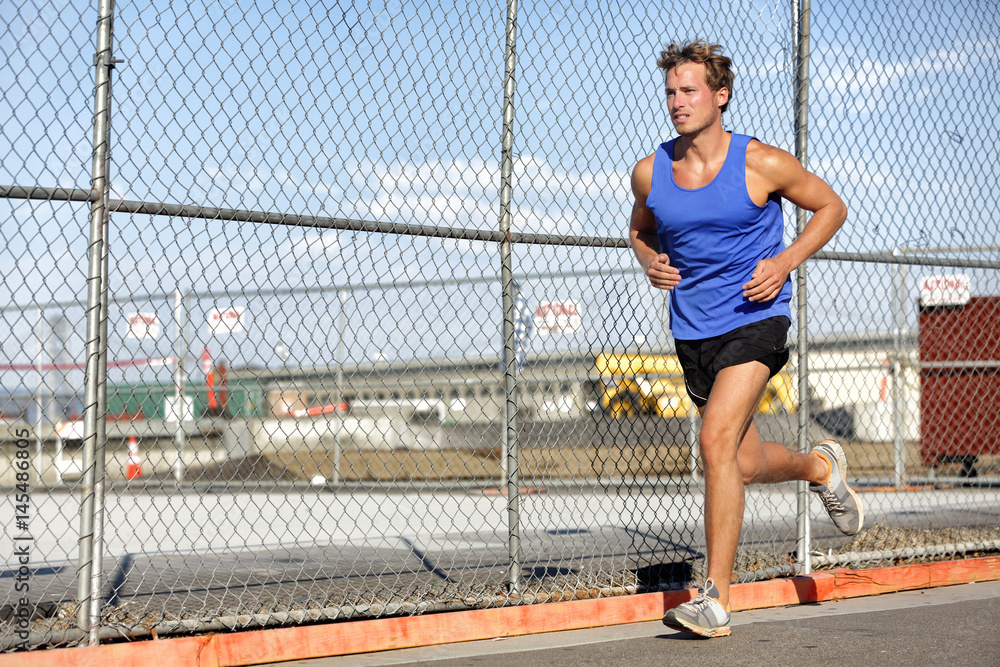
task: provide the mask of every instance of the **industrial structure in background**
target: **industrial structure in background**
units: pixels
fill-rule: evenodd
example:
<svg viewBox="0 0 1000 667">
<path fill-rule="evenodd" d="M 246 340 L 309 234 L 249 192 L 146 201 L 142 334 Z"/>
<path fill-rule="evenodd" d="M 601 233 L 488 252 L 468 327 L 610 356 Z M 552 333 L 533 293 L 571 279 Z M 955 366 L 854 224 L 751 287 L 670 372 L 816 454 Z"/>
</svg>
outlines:
<svg viewBox="0 0 1000 667">
<path fill-rule="evenodd" d="M 157 475 L 192 480 L 189 471 L 250 460 L 322 456 L 338 462 L 349 451 L 461 451 L 500 452 L 503 390 L 499 359 L 441 360 L 432 363 L 380 362 L 338 367 L 223 370 L 206 347 L 197 361 L 202 382 L 185 386 L 186 416 L 178 430 L 172 407 L 175 402 L 173 384 L 122 384 L 109 387 L 108 437 L 113 463 L 107 467 L 112 478 L 154 481 Z M 692 409 L 673 350 L 637 348 L 607 352 L 526 356 L 520 371 L 519 417 L 527 448 L 678 447 L 676 463 L 664 462 L 663 474 L 688 473 L 696 469 L 696 411 Z M 886 448 L 886 458 L 902 460 L 902 474 L 924 474 L 907 451 L 918 443 L 920 380 L 915 341 L 908 341 L 900 362 L 901 434 L 894 431 L 893 381 L 887 362 L 893 355 L 891 335 L 855 341 L 844 337 L 815 341 L 812 352 L 812 377 L 820 390 L 810 390 L 811 417 L 818 426 L 848 442 L 868 443 L 872 452 Z M 40 447 L 53 453 L 38 456 L 44 479 L 59 483 L 76 480 L 82 472 L 82 422 L 70 420 L 37 430 Z M 796 421 L 798 398 L 794 384 L 795 356 L 790 365 L 769 382 L 759 410 L 789 426 L 771 437 L 782 439 Z M 318 467 L 284 480 L 310 481 L 349 478 Z M 433 473 L 430 478 L 461 478 L 469 473 L 458 459 Z M 652 420 L 641 438 L 628 436 L 636 420 Z M 145 475 L 133 474 L 139 456 L 128 441 L 137 438 Z M 955 457 L 924 461 L 931 466 L 958 461 Z M 598 474 L 589 468 L 573 474 L 587 476 Z M 587 458 L 604 456 L 595 449 Z M 876 466 L 870 475 L 883 475 Z"/>
</svg>

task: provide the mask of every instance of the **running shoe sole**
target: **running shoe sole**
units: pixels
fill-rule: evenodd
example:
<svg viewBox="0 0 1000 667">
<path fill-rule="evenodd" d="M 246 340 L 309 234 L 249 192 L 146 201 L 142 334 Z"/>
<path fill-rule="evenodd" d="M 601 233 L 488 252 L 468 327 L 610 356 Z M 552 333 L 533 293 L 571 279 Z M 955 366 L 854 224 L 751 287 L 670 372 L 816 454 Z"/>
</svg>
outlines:
<svg viewBox="0 0 1000 667">
<path fill-rule="evenodd" d="M 693 624 L 688 623 L 680 619 L 671 619 L 669 622 L 665 615 L 662 621 L 664 625 L 672 629 L 697 635 L 709 638 L 727 636 L 731 635 L 731 630 L 729 625 L 710 628 L 706 628 Z"/>
</svg>

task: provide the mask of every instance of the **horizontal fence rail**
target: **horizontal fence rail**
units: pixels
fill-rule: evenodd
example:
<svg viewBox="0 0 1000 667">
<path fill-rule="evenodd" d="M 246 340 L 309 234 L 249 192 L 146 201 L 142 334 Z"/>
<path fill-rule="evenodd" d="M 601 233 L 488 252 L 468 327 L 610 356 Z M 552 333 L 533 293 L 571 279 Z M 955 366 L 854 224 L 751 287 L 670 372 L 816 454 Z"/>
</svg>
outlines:
<svg viewBox="0 0 1000 667">
<path fill-rule="evenodd" d="M 246 210 L 223 209 L 211 207 L 108 199 L 108 210 L 112 213 L 125 213 L 253 223 L 351 231 L 495 242 L 500 242 L 508 238 L 513 242 L 521 244 L 621 248 L 629 247 L 627 239 L 538 234 L 504 233 L 496 231 L 405 224 Z M 53 188 L 28 188 L 16 186 L 0 186 L 0 198 L 25 199 L 38 199 L 48 201 L 97 201 L 99 197 L 86 190 Z"/>
</svg>

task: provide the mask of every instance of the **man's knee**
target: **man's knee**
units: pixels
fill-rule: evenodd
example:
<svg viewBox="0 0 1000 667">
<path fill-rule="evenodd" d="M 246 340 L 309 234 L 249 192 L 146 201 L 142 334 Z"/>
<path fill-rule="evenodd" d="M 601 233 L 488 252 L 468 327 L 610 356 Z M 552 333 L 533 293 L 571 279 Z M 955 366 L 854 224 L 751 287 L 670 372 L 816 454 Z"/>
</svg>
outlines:
<svg viewBox="0 0 1000 667">
<path fill-rule="evenodd" d="M 727 429 L 714 427 L 708 424 L 703 424 L 700 436 L 700 451 L 703 464 L 706 468 L 713 468 L 735 462 L 737 457 L 737 445 L 734 434 L 728 433 Z"/>
<path fill-rule="evenodd" d="M 751 447 L 742 447 L 740 441 L 741 435 L 738 431 L 733 429 L 731 424 L 703 424 L 700 436 L 700 442 L 702 463 L 706 471 L 710 471 L 729 465 L 737 465 L 744 484 L 751 484 L 757 481 L 765 466 L 759 452 Z"/>
</svg>

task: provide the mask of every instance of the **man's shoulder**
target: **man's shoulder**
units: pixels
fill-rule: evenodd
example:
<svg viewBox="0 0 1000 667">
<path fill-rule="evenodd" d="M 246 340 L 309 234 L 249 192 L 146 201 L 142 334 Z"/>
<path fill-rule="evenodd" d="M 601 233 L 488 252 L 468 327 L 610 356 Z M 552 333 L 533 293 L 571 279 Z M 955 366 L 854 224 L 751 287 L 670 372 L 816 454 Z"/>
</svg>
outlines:
<svg viewBox="0 0 1000 667">
<path fill-rule="evenodd" d="M 763 159 L 773 158 L 782 155 L 791 155 L 783 149 L 761 141 L 751 136 L 747 148 L 747 152 L 748 156 L 753 155 L 758 158 Z"/>
<path fill-rule="evenodd" d="M 651 171 L 656 157 L 656 152 L 652 153 L 639 159 L 632 172 L 639 171 Z"/>
<path fill-rule="evenodd" d="M 633 191 L 639 193 L 648 194 L 651 188 L 653 169 L 656 154 L 655 152 L 640 159 L 636 164 L 631 173 L 631 180 Z"/>
<path fill-rule="evenodd" d="M 748 142 L 746 154 L 746 163 L 748 168 L 759 172 L 766 173 L 787 168 L 792 163 L 798 164 L 796 158 L 788 152 L 780 148 L 760 141 L 754 138 Z"/>
<path fill-rule="evenodd" d="M 652 153 L 638 160 L 633 170 L 633 174 L 638 172 L 647 174 L 651 176 L 654 163 L 657 155 L 666 151 L 672 143 L 673 140 L 668 140 L 656 146 Z"/>
</svg>

